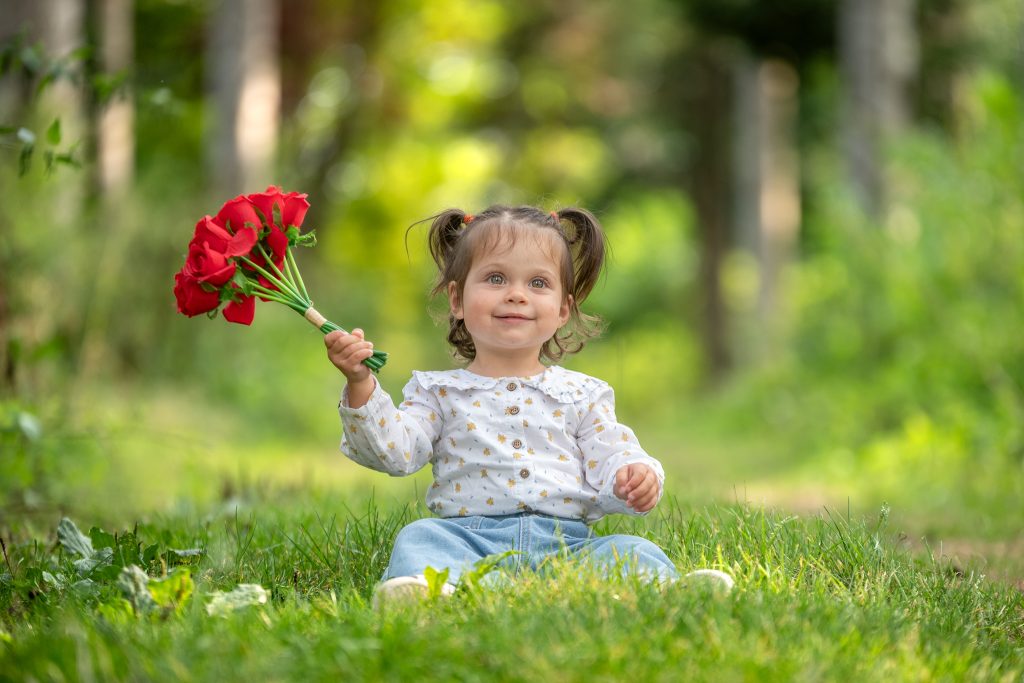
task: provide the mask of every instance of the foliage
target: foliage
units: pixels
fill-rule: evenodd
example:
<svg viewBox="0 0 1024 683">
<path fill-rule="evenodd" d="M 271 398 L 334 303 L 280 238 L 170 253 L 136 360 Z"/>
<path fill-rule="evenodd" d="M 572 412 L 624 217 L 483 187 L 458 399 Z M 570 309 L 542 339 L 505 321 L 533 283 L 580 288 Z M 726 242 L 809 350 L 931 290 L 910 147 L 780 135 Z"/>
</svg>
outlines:
<svg viewBox="0 0 1024 683">
<path fill-rule="evenodd" d="M 870 225 L 834 190 L 824 198 L 814 219 L 829 228 L 820 232 L 824 242 L 791 273 L 788 350 L 734 394 L 733 414 L 746 428 L 767 427 L 774 433 L 793 436 L 787 443 L 803 455 L 802 471 L 824 471 L 832 482 L 876 500 L 920 501 L 921 512 L 940 524 L 973 508 L 961 527 L 997 529 L 1013 522 L 1001 513 L 1023 494 L 1021 473 L 1024 469 L 1024 385 L 1024 351 L 1010 331 L 1024 324 L 1020 303 L 1024 298 L 1024 198 L 1018 190 L 1024 116 L 1020 97 L 1007 81 L 991 73 L 977 82 L 963 126 L 963 142 L 953 145 L 928 133 L 907 136 L 893 146 L 892 209 L 882 225 Z"/>
</svg>

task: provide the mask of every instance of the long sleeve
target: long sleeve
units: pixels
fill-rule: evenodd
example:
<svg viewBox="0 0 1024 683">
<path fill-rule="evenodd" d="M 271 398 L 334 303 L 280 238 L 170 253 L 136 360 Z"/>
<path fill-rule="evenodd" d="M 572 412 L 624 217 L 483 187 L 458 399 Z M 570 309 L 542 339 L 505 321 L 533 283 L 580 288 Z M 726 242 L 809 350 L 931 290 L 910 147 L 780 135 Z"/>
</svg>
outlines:
<svg viewBox="0 0 1024 683">
<path fill-rule="evenodd" d="M 435 397 L 428 392 L 419 391 L 417 381 L 411 380 L 403 391 L 404 399 L 400 407 L 396 407 L 387 393 L 376 383 L 368 402 L 360 408 L 348 408 L 347 386 L 338 407 L 343 429 L 341 451 L 350 459 L 371 469 L 395 476 L 404 476 L 414 473 L 432 461 L 434 445 L 439 438 L 442 426 L 441 412 Z"/>
<path fill-rule="evenodd" d="M 627 506 L 625 501 L 615 496 L 614 491 L 616 473 L 624 466 L 636 463 L 642 463 L 652 468 L 658 477 L 659 487 L 659 501 L 664 489 L 664 471 L 660 463 L 644 451 L 632 430 L 628 427 L 617 422 L 614 406 L 614 393 L 611 387 L 603 383 L 593 393 L 587 410 L 580 421 L 576 436 L 584 461 L 584 474 L 588 484 L 598 491 L 597 505 L 605 514 L 620 513 L 634 515 L 645 515 Z"/>
</svg>

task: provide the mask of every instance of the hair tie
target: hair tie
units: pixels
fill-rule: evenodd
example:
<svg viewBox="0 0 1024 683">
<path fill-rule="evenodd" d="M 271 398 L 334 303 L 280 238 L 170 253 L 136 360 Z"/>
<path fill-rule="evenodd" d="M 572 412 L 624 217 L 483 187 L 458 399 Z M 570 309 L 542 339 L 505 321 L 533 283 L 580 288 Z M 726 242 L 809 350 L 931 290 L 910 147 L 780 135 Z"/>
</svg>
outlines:
<svg viewBox="0 0 1024 683">
<path fill-rule="evenodd" d="M 462 221 L 464 224 L 468 224 L 472 222 L 475 218 L 475 216 L 471 214 L 465 214 Z"/>
<path fill-rule="evenodd" d="M 550 214 L 551 217 L 556 220 L 559 220 L 559 217 L 557 212 L 555 211 L 551 211 Z"/>
</svg>

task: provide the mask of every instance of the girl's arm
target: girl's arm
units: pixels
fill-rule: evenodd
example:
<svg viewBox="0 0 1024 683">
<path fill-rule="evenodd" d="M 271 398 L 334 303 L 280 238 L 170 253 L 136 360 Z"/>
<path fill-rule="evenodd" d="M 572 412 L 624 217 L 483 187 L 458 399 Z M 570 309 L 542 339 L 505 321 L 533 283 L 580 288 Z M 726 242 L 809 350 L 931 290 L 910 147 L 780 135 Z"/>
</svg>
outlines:
<svg viewBox="0 0 1024 683">
<path fill-rule="evenodd" d="M 589 398 L 589 407 L 582 417 L 577 434 L 577 443 L 581 450 L 584 461 L 584 471 L 587 483 L 598 491 L 598 505 L 604 513 L 646 514 L 637 511 L 616 495 L 617 476 L 622 468 L 635 464 L 645 465 L 652 470 L 657 479 L 658 492 L 657 499 L 662 495 L 664 483 L 664 472 L 660 463 L 644 451 L 632 430 L 628 427 L 617 422 L 614 406 L 614 393 L 610 386 L 603 383 Z"/>
<path fill-rule="evenodd" d="M 374 385 L 364 405 L 351 408 L 351 385 L 345 387 L 339 407 L 343 430 L 341 449 L 343 454 L 361 465 L 395 476 L 404 476 L 414 473 L 431 461 L 434 445 L 440 436 L 442 420 L 440 410 L 435 397 L 429 392 L 415 392 L 418 385 L 415 379 L 410 381 L 404 390 L 405 398 L 400 409 L 396 407 L 390 397 L 374 379 Z"/>
</svg>

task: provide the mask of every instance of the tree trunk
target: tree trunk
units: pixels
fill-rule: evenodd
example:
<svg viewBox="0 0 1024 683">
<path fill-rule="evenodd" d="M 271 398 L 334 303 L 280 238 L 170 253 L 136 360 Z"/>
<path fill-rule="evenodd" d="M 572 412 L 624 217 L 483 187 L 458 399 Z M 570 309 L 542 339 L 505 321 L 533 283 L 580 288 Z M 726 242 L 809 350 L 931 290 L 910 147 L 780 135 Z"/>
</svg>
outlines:
<svg viewBox="0 0 1024 683">
<path fill-rule="evenodd" d="M 842 148 L 854 194 L 865 213 L 878 220 L 883 216 L 886 202 L 885 191 L 883 149 L 886 140 L 903 128 L 910 118 L 909 87 L 916 74 L 918 62 L 918 42 L 915 21 L 915 0 L 841 0 L 838 15 L 840 66 L 843 89 Z"/>
<path fill-rule="evenodd" d="M 116 326 L 110 326 L 118 296 L 119 283 L 123 281 L 127 249 L 131 245 L 133 228 L 140 223 L 134 219 L 131 202 L 126 200 L 130 191 L 134 168 L 134 106 L 130 90 L 121 90 L 105 103 L 100 103 L 95 115 L 96 143 L 96 179 L 102 202 L 96 207 L 103 219 L 98 223 L 104 228 L 95 235 L 96 254 L 93 260 L 93 285 L 90 296 L 84 306 L 79 368 L 75 378 L 76 386 L 89 386 L 110 357 L 111 335 Z M 127 71 L 132 66 L 134 49 L 133 20 L 134 0 L 98 0 L 94 17 L 99 41 L 100 68 L 106 74 L 113 75 Z"/>
<path fill-rule="evenodd" d="M 733 224 L 732 231 L 740 248 L 757 255 L 759 249 L 761 226 L 760 214 L 761 192 L 761 124 L 761 119 L 759 91 L 759 60 L 745 52 L 738 55 L 734 62 L 733 129 Z"/>
<path fill-rule="evenodd" d="M 769 344 L 777 340 L 775 327 L 783 306 L 781 281 L 786 268 L 793 259 L 800 224 L 799 155 L 796 141 L 798 76 L 793 67 L 782 61 L 773 60 L 762 63 L 758 73 L 759 127 L 759 161 L 761 182 L 759 189 L 759 248 L 760 280 L 758 310 Z"/>
<path fill-rule="evenodd" d="M 757 307 L 757 322 L 760 332 L 753 355 L 763 358 L 771 356 L 778 338 L 777 322 L 785 304 L 781 284 L 785 271 L 793 259 L 800 223 L 799 154 L 796 138 L 798 100 L 797 96 L 798 76 L 791 65 L 777 60 L 764 61 L 743 55 L 734 64 L 735 80 L 733 118 L 735 148 L 733 153 L 734 211 L 733 231 L 742 247 L 756 256 L 759 276 Z"/>
<path fill-rule="evenodd" d="M 99 186 L 106 199 L 116 202 L 128 193 L 132 180 L 134 161 L 134 108 L 130 91 L 125 90 L 115 95 L 100 111 L 97 124 L 97 158 Z M 100 0 L 97 14 L 100 43 L 100 59 L 103 71 L 112 75 L 126 72 L 132 65 L 134 49 L 133 20 L 133 0 Z"/>
<path fill-rule="evenodd" d="M 700 265 L 702 336 L 708 382 L 715 385 L 724 375 L 731 365 L 727 331 L 727 314 L 721 284 L 721 267 L 728 243 L 730 193 L 729 146 L 729 88 L 730 72 L 725 55 L 714 47 L 706 47 L 697 59 L 695 86 L 701 109 L 694 122 L 694 136 L 697 142 L 693 171 L 693 192 L 700 238 Z"/>
<path fill-rule="evenodd" d="M 63 59 L 84 43 L 84 0 L 4 0 L 0 5 L 0 40 L 9 40 L 23 31 L 29 44 L 40 44 L 46 60 Z M 0 80 L 0 120 L 33 128 L 39 133 L 39 123 L 45 127 L 55 118 L 60 119 L 64 147 L 82 139 L 84 133 L 82 97 L 79 90 L 64 78 L 55 81 L 33 101 L 34 84 L 13 75 Z M 24 268 L 15 250 L 18 246 L 12 236 L 2 238 L 9 246 L 0 263 L 0 391 L 15 393 L 18 389 L 18 348 L 26 345 L 26 340 L 20 338 L 31 325 L 25 325 L 20 312 L 33 309 L 34 301 L 15 301 L 11 283 L 17 281 Z M 80 213 L 84 192 L 80 176 L 71 172 L 63 177 L 61 182 L 53 185 L 51 206 L 50 229 L 65 230 Z M 10 231 L 12 227 L 0 212 L 0 231 Z M 37 149 L 32 163 L 37 166 L 42 162 Z M 32 121 L 24 120 L 32 109 L 38 112 Z M 27 296 L 22 289 L 18 294 Z"/>
<path fill-rule="evenodd" d="M 273 181 L 273 164 L 278 132 L 281 90 L 278 43 L 279 9 L 277 0 L 220 0 L 211 16 L 208 55 L 208 77 L 213 120 L 209 130 L 209 164 L 213 177 L 212 185 L 221 198 L 240 193 L 257 191 Z"/>
</svg>

